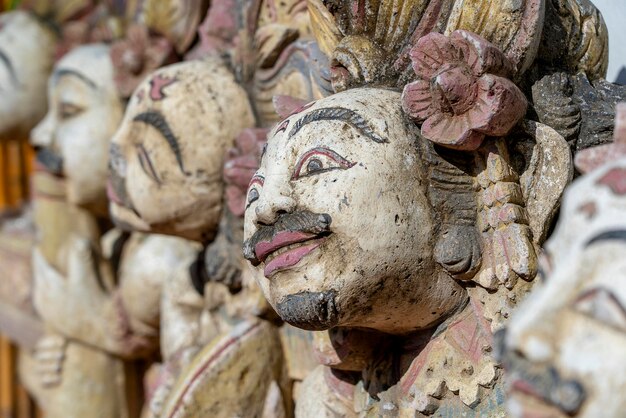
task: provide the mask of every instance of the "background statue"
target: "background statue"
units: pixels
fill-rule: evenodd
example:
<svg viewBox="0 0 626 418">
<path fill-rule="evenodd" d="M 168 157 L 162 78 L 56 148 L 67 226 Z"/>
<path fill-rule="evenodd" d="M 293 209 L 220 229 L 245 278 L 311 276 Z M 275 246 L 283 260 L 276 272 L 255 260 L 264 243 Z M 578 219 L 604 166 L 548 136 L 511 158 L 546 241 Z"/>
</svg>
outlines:
<svg viewBox="0 0 626 418">
<path fill-rule="evenodd" d="M 49 113 L 32 133 L 32 142 L 37 148 L 37 160 L 41 169 L 35 174 L 35 222 L 38 228 L 39 240 L 33 256 L 35 306 L 51 334 L 40 342 L 37 353 L 44 388 L 38 396 L 44 399 L 43 404 L 49 416 L 86 416 L 117 417 L 136 416 L 136 412 L 130 411 L 126 396 L 139 396 L 131 391 L 126 393 L 124 364 L 121 360 L 97 348 L 68 339 L 75 324 L 87 326 L 79 329 L 79 334 L 88 335 L 93 330 L 75 317 L 65 315 L 65 307 L 79 301 L 75 298 L 56 298 L 55 292 L 48 293 L 49 276 L 60 275 L 76 285 L 93 286 L 88 280 L 98 280 L 98 285 L 110 292 L 114 287 L 113 274 L 102 257 L 100 238 L 103 232 L 101 220 L 106 216 L 106 197 L 105 190 L 109 139 L 122 116 L 122 104 L 116 93 L 108 47 L 99 43 L 74 49 L 56 64 L 49 81 Z M 100 274 L 95 277 L 78 268 L 83 260 L 94 265 Z"/>
<path fill-rule="evenodd" d="M 617 417 L 622 415 L 626 407 L 626 400 L 619 394 L 626 384 L 626 357 L 622 348 L 625 341 L 626 310 L 625 279 L 623 260 L 625 230 L 624 215 L 626 208 L 626 163 L 624 159 L 626 138 L 626 107 L 622 104 L 618 111 L 614 144 L 589 149 L 577 155 L 577 166 L 585 175 L 574 182 L 566 191 L 559 220 L 555 231 L 546 244 L 541 260 L 541 283 L 515 313 L 502 337 L 503 345 L 502 359 L 508 371 L 509 391 L 508 407 L 511 417 L 533 416 Z"/>
<path fill-rule="evenodd" d="M 31 128 L 43 117 L 46 111 L 46 81 L 53 65 L 56 37 L 52 29 L 34 15 L 24 11 L 15 11 L 1 14 L 0 19 L 0 87 L 2 91 L 2 99 L 0 103 L 0 137 L 5 140 L 11 140 L 27 138 Z"/>
<path fill-rule="evenodd" d="M 283 416 L 289 409 L 289 397 L 277 329 L 270 323 L 256 317 L 265 311 L 259 292 L 250 278 L 241 273 L 242 260 L 236 250 L 242 240 L 230 235 L 238 230 L 229 224 L 235 220 L 224 206 L 225 186 L 222 171 L 227 150 L 232 147 L 239 132 L 254 125 L 254 117 L 246 94 L 220 59 L 214 57 L 201 61 L 192 61 L 165 67 L 155 72 L 143 81 L 132 95 L 124 119 L 111 144 L 110 205 L 114 221 L 123 228 L 181 236 L 211 246 L 218 245 L 220 249 L 199 251 L 196 260 L 189 260 L 163 284 L 163 299 L 161 307 L 161 350 L 163 361 L 156 391 L 150 406 L 152 416 L 227 416 L 253 413 L 265 416 Z M 220 273 L 211 270 L 207 263 L 216 264 L 226 269 Z M 221 276 L 218 282 L 207 283 L 209 274 Z"/>
<path fill-rule="evenodd" d="M 0 230 L 0 262 L 3 267 L 4 277 L 0 286 L 0 301 L 1 309 L 0 320 L 2 332 L 21 344 L 31 347 L 33 338 L 40 330 L 38 324 L 32 320 L 34 315 L 31 297 L 32 284 L 30 266 L 30 254 L 35 237 L 30 211 L 21 211 L 26 200 L 28 191 L 26 173 L 29 163 L 25 143 L 30 131 L 44 115 L 46 110 L 46 83 L 53 64 L 56 37 L 52 30 L 34 15 L 23 10 L 0 14 L 0 95 L 0 139 L 4 161 L 3 168 L 3 199 L 8 208 L 3 209 Z"/>
</svg>

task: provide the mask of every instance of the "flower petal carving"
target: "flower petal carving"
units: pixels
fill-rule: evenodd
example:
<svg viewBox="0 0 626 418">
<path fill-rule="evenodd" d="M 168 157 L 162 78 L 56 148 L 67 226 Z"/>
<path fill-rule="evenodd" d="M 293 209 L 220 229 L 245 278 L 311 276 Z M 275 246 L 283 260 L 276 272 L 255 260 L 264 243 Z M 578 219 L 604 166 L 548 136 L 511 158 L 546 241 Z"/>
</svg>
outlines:
<svg viewBox="0 0 626 418">
<path fill-rule="evenodd" d="M 432 33 L 421 38 L 410 52 L 414 70 L 419 79 L 406 85 L 402 97 L 403 110 L 415 121 L 422 124 L 422 135 L 430 141 L 446 147 L 462 150 L 473 150 L 479 147 L 486 136 L 505 136 L 523 117 L 527 108 L 527 101 L 523 93 L 509 78 L 513 76 L 514 66 L 499 49 L 480 36 L 464 30 L 457 30 L 448 37 L 438 33 Z"/>
</svg>

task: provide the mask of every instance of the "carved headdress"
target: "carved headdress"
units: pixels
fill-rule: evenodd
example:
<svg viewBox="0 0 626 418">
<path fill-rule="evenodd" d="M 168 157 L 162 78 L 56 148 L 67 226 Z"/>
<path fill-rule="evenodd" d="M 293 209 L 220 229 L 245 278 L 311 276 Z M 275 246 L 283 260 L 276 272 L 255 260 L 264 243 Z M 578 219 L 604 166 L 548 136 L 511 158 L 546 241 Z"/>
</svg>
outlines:
<svg viewBox="0 0 626 418">
<path fill-rule="evenodd" d="M 519 278 L 532 280 L 536 272 L 536 248 L 543 240 L 564 186 L 571 178 L 571 162 L 562 137 L 546 126 L 523 120 L 528 107 L 522 86 L 551 70 L 540 55 L 540 42 L 547 36 L 555 36 L 550 30 L 542 35 L 543 26 L 559 24 L 563 28 L 564 58 L 558 63 L 562 71 L 586 71 L 591 78 L 601 77 L 606 69 L 606 28 L 597 10 L 586 1 L 525 0 L 492 2 L 480 0 L 408 0 L 399 3 L 380 0 L 311 0 L 309 4 L 313 30 L 322 50 L 331 58 L 331 77 L 334 90 L 339 91 L 358 86 L 375 85 L 403 89 L 403 107 L 409 119 L 421 126 L 422 137 L 429 141 L 418 140 L 431 182 L 428 192 L 433 207 L 440 207 L 440 238 L 435 250 L 436 260 L 458 280 L 470 280 L 489 290 L 483 294 L 488 298 L 498 289 L 514 299 L 521 295 L 512 293 Z M 499 302 L 486 313 L 496 327 L 508 309 Z M 554 168 L 551 186 L 540 174 Z"/>
<path fill-rule="evenodd" d="M 411 69 L 410 50 L 420 38 L 432 32 L 449 35 L 458 30 L 466 30 L 484 38 L 502 51 L 513 66 L 515 82 L 527 76 L 537 77 L 536 73 L 545 74 L 548 66 L 552 71 L 585 72 L 593 79 L 601 77 L 605 74 L 608 61 L 608 39 L 606 27 L 597 9 L 587 0 L 506 0 L 495 2 L 483 0 L 405 0 L 398 3 L 380 0 L 313 0 L 308 3 L 314 32 L 323 51 L 332 57 L 333 84 L 336 91 L 352 86 L 382 82 L 387 85 L 402 86 L 416 77 Z M 555 54 L 544 45 L 558 45 L 559 52 Z M 537 65 L 544 66 L 543 71 L 532 67 Z"/>
</svg>

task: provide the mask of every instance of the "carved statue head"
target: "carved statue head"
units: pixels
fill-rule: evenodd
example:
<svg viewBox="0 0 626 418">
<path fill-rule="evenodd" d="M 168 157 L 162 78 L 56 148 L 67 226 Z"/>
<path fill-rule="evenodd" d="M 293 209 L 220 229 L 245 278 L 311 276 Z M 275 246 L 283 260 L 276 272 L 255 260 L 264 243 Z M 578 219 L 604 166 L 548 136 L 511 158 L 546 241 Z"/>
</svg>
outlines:
<svg viewBox="0 0 626 418">
<path fill-rule="evenodd" d="M 122 123 L 112 141 L 109 195 L 111 216 L 123 228 L 175 235 L 194 240 L 207 241 L 213 237 L 219 224 L 224 187 L 222 176 L 223 162 L 227 149 L 233 146 L 235 138 L 241 130 L 254 124 L 253 115 L 245 92 L 236 82 L 233 76 L 218 59 L 203 61 L 192 61 L 165 67 L 148 76 L 132 95 Z"/>
<path fill-rule="evenodd" d="M 109 54 L 109 47 L 103 44 L 92 44 L 77 48 L 62 58 L 55 66 L 48 83 L 49 102 L 47 115 L 35 128 L 31 133 L 31 143 L 38 148 L 37 159 L 50 173 L 65 176 L 68 202 L 84 206 L 103 203 L 107 197 L 105 191 L 108 157 L 108 151 L 110 140 L 122 117 L 123 109 L 113 79 L 113 70 Z"/>
<path fill-rule="evenodd" d="M 420 169 L 420 156 L 416 151 L 416 130 L 403 118 L 399 92 L 365 89 L 355 94 L 339 94 L 322 100 L 278 125 L 269 136 L 269 142 L 259 170 L 251 182 L 246 213 L 246 255 L 262 272 L 261 287 L 279 314 L 289 322 L 306 327 L 325 329 L 336 325 L 377 326 L 393 331 L 405 330 L 406 322 L 398 312 L 420 318 L 412 327 L 426 327 L 466 298 L 454 281 L 445 276 L 431 281 L 417 279 L 425 274 L 436 274 L 432 255 L 435 218 L 426 195 L 427 181 Z M 389 308 L 387 300 L 395 294 L 406 294 L 402 301 Z M 366 299 L 377 301 L 369 312 L 362 311 Z"/>
<path fill-rule="evenodd" d="M 538 223 L 544 225 L 559 197 L 553 195 L 550 209 L 526 205 L 522 196 L 528 189 L 521 183 L 536 183 L 540 170 L 529 168 L 531 160 L 538 161 L 529 154 L 517 173 L 490 160 L 496 151 L 490 149 L 481 157 L 477 154 L 452 151 L 434 145 L 422 136 L 419 129 L 403 112 L 399 93 L 389 90 L 365 88 L 351 90 L 311 103 L 276 126 L 270 134 L 260 168 L 250 183 L 246 210 L 244 256 L 256 266 L 258 280 L 267 298 L 283 319 L 301 328 L 326 329 L 336 326 L 366 327 L 397 334 L 428 328 L 461 306 L 468 298 L 462 282 L 470 279 L 489 287 L 487 276 L 513 287 L 512 276 L 533 278 L 534 251 L 526 215 L 515 222 L 513 213 L 532 212 Z M 494 201 L 494 193 L 505 193 L 519 197 L 507 207 L 508 225 L 499 228 L 496 219 L 505 215 Z M 563 145 L 552 156 L 563 155 L 565 168 L 554 191 L 557 196 L 568 179 L 569 158 L 566 143 L 557 134 Z M 508 258 L 494 252 L 489 241 L 509 240 Z M 540 150 L 538 135 L 529 149 Z"/>
<path fill-rule="evenodd" d="M 575 181 L 566 191 L 558 225 L 546 244 L 542 260 L 543 279 L 541 284 L 518 309 L 509 323 L 504 339 L 505 344 L 504 363 L 509 373 L 509 409 L 512 416 L 562 417 L 569 416 L 589 418 L 599 416 L 610 418 L 622 416 L 626 408 L 626 398 L 622 395 L 626 386 L 626 352 L 623 348 L 626 344 L 626 261 L 623 254 L 626 248 L 626 108 L 622 108 L 622 124 L 615 129 L 623 136 L 616 135 L 615 144 L 587 149 L 582 158 L 576 160 L 578 168 L 584 172 L 592 168 L 596 169 Z"/>
<path fill-rule="evenodd" d="M 56 40 L 54 33 L 33 15 L 22 11 L 0 14 L 0 97 L 0 139 L 10 139 L 25 138 L 34 125 L 44 116 L 46 108 L 46 82 L 53 64 Z"/>
</svg>

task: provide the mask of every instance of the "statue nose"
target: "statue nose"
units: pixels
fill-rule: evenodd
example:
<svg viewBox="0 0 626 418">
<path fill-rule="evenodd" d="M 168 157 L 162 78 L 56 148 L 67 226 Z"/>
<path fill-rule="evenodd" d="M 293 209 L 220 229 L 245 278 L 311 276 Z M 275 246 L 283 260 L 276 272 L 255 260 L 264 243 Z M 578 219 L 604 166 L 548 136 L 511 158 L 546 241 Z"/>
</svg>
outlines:
<svg viewBox="0 0 626 418">
<path fill-rule="evenodd" d="M 296 207 L 296 203 L 290 195 L 289 191 L 287 186 L 283 186 L 273 187 L 266 182 L 255 209 L 253 210 L 256 218 L 254 222 L 258 225 L 271 225 L 277 221 L 279 215 L 286 213 L 292 213 Z"/>
<path fill-rule="evenodd" d="M 278 196 L 267 198 L 260 197 L 257 205 L 255 209 L 256 221 L 256 225 L 270 225 L 276 222 L 276 221 L 281 214 L 294 212 L 295 206 L 295 201 L 290 197 L 282 194 Z M 264 195 L 268 196 L 265 192 Z"/>
<path fill-rule="evenodd" d="M 53 144 L 53 136 L 54 128 L 52 118 L 49 114 L 31 131 L 30 140 L 31 144 L 36 147 L 51 147 Z"/>
</svg>

